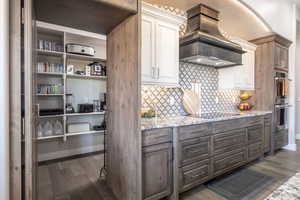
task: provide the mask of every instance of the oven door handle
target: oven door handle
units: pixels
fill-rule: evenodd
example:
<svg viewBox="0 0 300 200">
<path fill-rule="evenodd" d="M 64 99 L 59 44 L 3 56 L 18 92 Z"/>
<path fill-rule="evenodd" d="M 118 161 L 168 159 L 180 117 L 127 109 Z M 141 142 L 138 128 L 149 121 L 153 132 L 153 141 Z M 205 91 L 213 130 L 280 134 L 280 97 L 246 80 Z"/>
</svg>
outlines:
<svg viewBox="0 0 300 200">
<path fill-rule="evenodd" d="M 278 108 L 276 109 L 281 108 L 285 108 L 292 107 L 292 105 L 288 104 L 284 104 L 286 105 L 275 105 L 275 108 Z"/>
<path fill-rule="evenodd" d="M 293 80 L 289 78 L 279 77 L 275 77 L 275 80 L 289 80 L 287 81 L 292 82 Z"/>
</svg>

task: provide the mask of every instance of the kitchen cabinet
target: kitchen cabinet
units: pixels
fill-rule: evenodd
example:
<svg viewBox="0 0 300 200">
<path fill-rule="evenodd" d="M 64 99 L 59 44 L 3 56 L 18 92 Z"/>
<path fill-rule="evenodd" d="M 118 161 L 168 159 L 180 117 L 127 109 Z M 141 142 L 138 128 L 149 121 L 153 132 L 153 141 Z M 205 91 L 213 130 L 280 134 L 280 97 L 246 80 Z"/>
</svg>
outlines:
<svg viewBox="0 0 300 200">
<path fill-rule="evenodd" d="M 265 117 L 264 128 L 264 153 L 266 153 L 270 151 L 271 149 L 271 141 L 272 125 L 272 117 L 271 115 L 267 115 L 269 116 Z"/>
<path fill-rule="evenodd" d="M 232 67 L 226 68 L 220 68 L 219 71 L 219 89 L 226 89 L 247 90 L 255 90 L 255 55 L 256 45 L 253 44 L 238 38 L 231 37 L 230 39 L 234 42 L 242 46 L 243 50 L 247 52 L 242 55 L 242 61 L 243 65 L 239 66 Z"/>
<path fill-rule="evenodd" d="M 274 56 L 275 69 L 281 70 L 288 71 L 289 67 L 289 60 L 288 62 L 289 56 L 288 57 L 289 51 L 289 49 L 283 46 L 278 43 L 275 43 L 275 58 Z"/>
<path fill-rule="evenodd" d="M 166 143 L 162 144 L 145 147 L 143 149 L 142 169 L 143 171 L 143 200 L 150 200 L 159 199 L 171 195 L 172 171 L 172 143 Z"/>
<path fill-rule="evenodd" d="M 288 142 L 288 129 L 282 130 L 281 131 L 281 127 L 288 127 L 287 121 L 284 115 L 287 115 L 289 111 L 287 109 L 284 114 L 279 113 L 280 109 L 276 109 L 274 105 L 279 103 L 277 98 L 278 82 L 274 80 L 279 74 L 277 73 L 284 73 L 284 77 L 288 77 L 287 71 L 288 73 L 289 57 L 289 47 L 291 46 L 292 42 L 285 38 L 279 35 L 275 34 L 270 35 L 250 41 L 258 46 L 256 53 L 256 74 L 255 78 L 257 83 L 255 93 L 252 97 L 252 102 L 255 102 L 255 109 L 260 110 L 272 110 L 273 114 L 268 123 L 265 124 L 265 151 L 273 153 L 276 150 L 285 146 Z M 275 122 L 270 122 L 272 118 Z M 280 124 L 280 128 L 276 126 Z"/>
<path fill-rule="evenodd" d="M 142 5 L 142 56 L 141 60 L 142 66 L 142 83 L 148 85 L 177 86 L 179 85 L 179 26 L 185 22 L 185 18 L 180 16 L 175 15 L 167 11 L 163 10 L 159 8 L 143 2 Z"/>
<path fill-rule="evenodd" d="M 217 176 L 225 173 L 242 165 L 246 163 L 247 159 L 247 155 L 245 147 L 241 149 L 238 149 L 238 150 L 215 156 L 214 159 L 213 167 L 214 171 L 214 176 Z"/>
<path fill-rule="evenodd" d="M 262 156 L 264 152 L 264 128 L 265 116 L 256 116 L 254 117 L 249 117 L 236 119 L 226 120 L 204 124 L 178 127 L 178 146 L 176 155 L 178 159 L 178 163 L 177 166 L 179 174 L 177 178 L 180 192 L 184 192 L 213 178 L 233 170 Z"/>
<path fill-rule="evenodd" d="M 142 131 L 142 166 L 143 200 L 157 200 L 167 198 L 177 199 L 178 194 L 186 191 L 202 184 L 214 178 L 234 170 L 253 161 L 263 156 L 267 144 L 271 144 L 264 139 L 272 133 L 265 133 L 266 130 L 271 130 L 266 127 L 271 125 L 271 114 L 259 116 L 255 116 L 243 117 L 236 119 L 223 120 L 192 125 L 188 125 L 171 128 L 156 128 Z M 283 133 L 278 135 L 280 142 L 276 145 L 281 146 L 286 140 Z"/>
<path fill-rule="evenodd" d="M 171 195 L 172 187 L 172 179 L 173 167 L 172 162 L 173 158 L 172 153 L 172 128 L 164 128 L 162 129 L 155 129 L 142 132 L 142 143 L 143 147 L 142 154 L 142 166 L 143 200 L 157 200 Z"/>
<path fill-rule="evenodd" d="M 204 159 L 206 160 L 199 161 L 187 166 L 185 166 L 179 169 L 179 182 L 180 192 L 183 192 L 196 186 L 206 181 L 210 178 L 211 178 L 212 173 L 211 175 L 212 168 L 211 159 Z"/>
</svg>

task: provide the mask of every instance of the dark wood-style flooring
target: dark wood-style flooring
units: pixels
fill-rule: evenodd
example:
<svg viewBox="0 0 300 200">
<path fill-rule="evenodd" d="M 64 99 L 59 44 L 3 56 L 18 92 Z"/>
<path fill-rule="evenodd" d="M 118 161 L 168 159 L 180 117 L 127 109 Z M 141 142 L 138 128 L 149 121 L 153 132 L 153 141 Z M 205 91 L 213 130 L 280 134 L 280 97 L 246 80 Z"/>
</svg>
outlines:
<svg viewBox="0 0 300 200">
<path fill-rule="evenodd" d="M 103 163 L 103 154 L 99 154 L 86 157 L 48 164 L 39 165 L 39 200 L 115 200 L 115 199 L 110 191 L 103 181 L 99 180 L 99 171 Z M 282 150 L 278 152 L 273 156 L 266 157 L 265 159 L 255 162 L 246 167 L 273 177 L 274 181 L 271 185 L 258 194 L 255 198 L 257 200 L 262 200 L 296 173 L 300 171 L 300 151 L 294 152 Z M 223 197 L 204 186 L 200 186 L 181 195 L 181 200 L 225 200 Z M 297 145 L 300 150 L 300 142 Z"/>
</svg>

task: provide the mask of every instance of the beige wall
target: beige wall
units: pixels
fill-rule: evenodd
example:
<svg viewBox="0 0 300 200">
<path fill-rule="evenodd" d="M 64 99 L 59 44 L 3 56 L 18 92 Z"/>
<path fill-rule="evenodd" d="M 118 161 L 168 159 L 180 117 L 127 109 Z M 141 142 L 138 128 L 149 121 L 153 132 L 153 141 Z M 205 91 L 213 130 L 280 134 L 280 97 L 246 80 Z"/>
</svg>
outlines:
<svg viewBox="0 0 300 200">
<path fill-rule="evenodd" d="M 8 81 L 9 59 L 9 40 L 8 35 L 9 37 L 8 22 L 9 0 L 1 0 L 0 3 L 0 63 L 0 104 L 1 108 L 0 117 L 0 200 L 9 200 L 9 114 L 8 94 L 9 96 L 8 89 Z"/>
</svg>

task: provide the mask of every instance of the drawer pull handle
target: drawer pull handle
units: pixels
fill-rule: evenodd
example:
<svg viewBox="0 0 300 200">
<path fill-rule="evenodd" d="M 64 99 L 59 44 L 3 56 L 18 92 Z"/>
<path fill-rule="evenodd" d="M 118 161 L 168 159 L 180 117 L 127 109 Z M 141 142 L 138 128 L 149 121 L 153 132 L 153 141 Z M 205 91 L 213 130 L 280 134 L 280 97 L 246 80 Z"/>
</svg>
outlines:
<svg viewBox="0 0 300 200">
<path fill-rule="evenodd" d="M 205 172 L 201 172 L 201 173 L 195 175 L 189 176 L 187 176 L 191 179 L 194 179 L 199 177 L 205 174 Z"/>
<path fill-rule="evenodd" d="M 197 149 L 193 150 L 187 150 L 186 153 L 193 153 L 191 154 L 197 153 L 201 153 L 203 149 Z"/>
<path fill-rule="evenodd" d="M 165 135 L 161 136 L 153 137 L 156 139 L 165 139 L 163 138 L 169 139 L 169 135 Z"/>
</svg>

